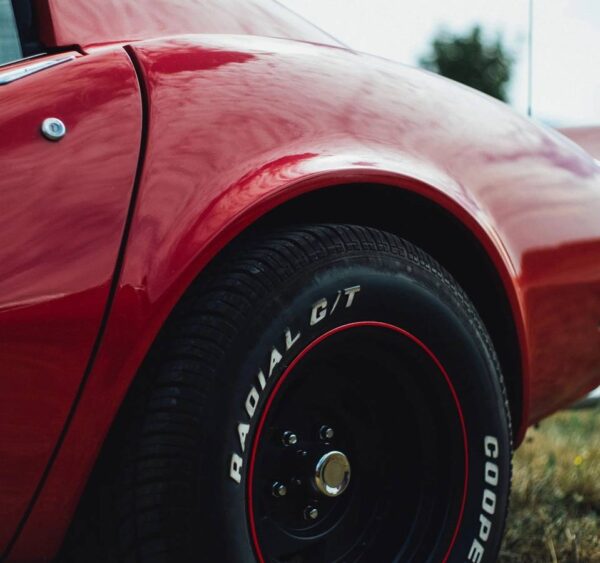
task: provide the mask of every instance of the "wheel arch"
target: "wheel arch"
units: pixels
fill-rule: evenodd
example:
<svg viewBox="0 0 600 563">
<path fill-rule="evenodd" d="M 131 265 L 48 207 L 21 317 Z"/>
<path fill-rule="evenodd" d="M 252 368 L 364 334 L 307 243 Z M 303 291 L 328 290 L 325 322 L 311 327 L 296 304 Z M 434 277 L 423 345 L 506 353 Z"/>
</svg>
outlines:
<svg viewBox="0 0 600 563">
<path fill-rule="evenodd" d="M 520 443 L 527 425 L 526 382 L 523 371 L 523 355 L 519 332 L 519 325 L 506 284 L 494 261 L 478 236 L 453 213 L 435 201 L 408 189 L 399 189 L 390 185 L 357 183 L 348 185 L 335 185 L 306 193 L 285 202 L 261 217 L 239 236 L 244 237 L 255 231 L 264 230 L 300 223 L 352 223 L 388 231 L 412 242 L 432 256 L 450 272 L 473 301 L 489 333 L 500 361 L 506 385 L 515 441 Z"/>
</svg>

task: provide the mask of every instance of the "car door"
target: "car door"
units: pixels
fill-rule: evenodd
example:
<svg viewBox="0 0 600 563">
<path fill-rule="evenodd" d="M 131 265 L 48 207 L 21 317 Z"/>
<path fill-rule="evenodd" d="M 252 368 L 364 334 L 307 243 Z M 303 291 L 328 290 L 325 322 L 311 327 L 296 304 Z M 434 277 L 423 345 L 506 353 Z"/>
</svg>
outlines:
<svg viewBox="0 0 600 563">
<path fill-rule="evenodd" d="M 103 49 L 85 56 L 77 51 L 40 55 L 23 60 L 23 48 L 10 0 L 0 0 L 0 210 L 0 554 L 6 549 L 40 484 L 91 361 L 105 314 L 125 228 L 139 156 L 142 127 L 141 97 L 135 70 L 124 48 Z"/>
</svg>

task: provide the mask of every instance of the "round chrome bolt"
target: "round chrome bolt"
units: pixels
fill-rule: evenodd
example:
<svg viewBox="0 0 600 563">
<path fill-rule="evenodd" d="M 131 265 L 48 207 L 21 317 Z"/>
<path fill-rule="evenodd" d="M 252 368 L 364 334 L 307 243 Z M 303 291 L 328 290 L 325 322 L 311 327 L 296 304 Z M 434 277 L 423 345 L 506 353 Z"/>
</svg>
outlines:
<svg viewBox="0 0 600 563">
<path fill-rule="evenodd" d="M 44 120 L 41 127 L 41 131 L 45 138 L 51 141 L 55 142 L 61 140 L 66 134 L 67 129 L 64 123 L 60 119 L 51 117 Z"/>
<path fill-rule="evenodd" d="M 284 445 L 288 446 L 297 444 L 298 442 L 298 436 L 294 433 L 290 431 L 286 431 L 283 435 L 282 440 Z"/>
<path fill-rule="evenodd" d="M 310 506 L 308 506 L 304 511 L 304 518 L 307 520 L 315 520 L 318 518 L 319 514 L 318 509 L 314 507 Z"/>
<path fill-rule="evenodd" d="M 329 440 L 333 438 L 334 436 L 334 430 L 330 427 L 323 425 L 320 429 L 320 436 L 322 440 Z"/>
<path fill-rule="evenodd" d="M 284 497 L 287 493 L 287 488 L 284 484 L 279 482 L 275 482 L 272 487 L 272 490 L 273 496 L 280 498 L 280 497 Z"/>
</svg>

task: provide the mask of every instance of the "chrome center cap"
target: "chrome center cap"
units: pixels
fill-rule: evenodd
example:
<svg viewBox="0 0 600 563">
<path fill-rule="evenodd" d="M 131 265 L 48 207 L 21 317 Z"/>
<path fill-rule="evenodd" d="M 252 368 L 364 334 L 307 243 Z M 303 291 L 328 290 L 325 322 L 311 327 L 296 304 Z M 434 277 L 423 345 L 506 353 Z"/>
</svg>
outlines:
<svg viewBox="0 0 600 563">
<path fill-rule="evenodd" d="M 323 494 L 329 497 L 336 497 L 342 494 L 347 488 L 349 484 L 351 475 L 351 470 L 349 461 L 344 453 L 337 451 L 330 451 L 319 459 L 315 469 L 314 482 L 317 489 Z"/>
</svg>

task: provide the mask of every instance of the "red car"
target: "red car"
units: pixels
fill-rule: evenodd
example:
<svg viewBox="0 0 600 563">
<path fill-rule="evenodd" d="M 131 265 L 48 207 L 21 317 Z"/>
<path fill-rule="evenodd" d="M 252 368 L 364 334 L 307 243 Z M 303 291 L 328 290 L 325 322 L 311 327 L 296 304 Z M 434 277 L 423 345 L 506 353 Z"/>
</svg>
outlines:
<svg viewBox="0 0 600 563">
<path fill-rule="evenodd" d="M 499 549 L 508 502 L 512 451 L 530 425 L 600 384 L 600 165 L 600 128 L 570 131 L 588 150 L 477 92 L 425 72 L 353 52 L 276 3 L 265 0 L 16 0 L 0 0 L 0 241 L 0 551 L 5 561 L 280 562 L 494 561 Z"/>
</svg>

